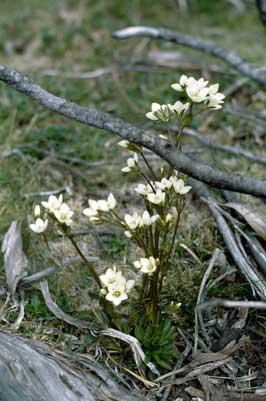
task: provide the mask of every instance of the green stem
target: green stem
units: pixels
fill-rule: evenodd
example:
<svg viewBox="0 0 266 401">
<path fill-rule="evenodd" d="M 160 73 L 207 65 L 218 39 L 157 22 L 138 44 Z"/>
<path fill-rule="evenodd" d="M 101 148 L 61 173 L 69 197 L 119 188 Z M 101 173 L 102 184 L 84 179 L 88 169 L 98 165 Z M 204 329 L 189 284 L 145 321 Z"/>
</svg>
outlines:
<svg viewBox="0 0 266 401">
<path fill-rule="evenodd" d="M 141 171 L 140 172 L 140 173 L 144 178 L 147 182 L 148 184 L 152 189 L 155 194 L 156 192 L 156 191 L 154 187 L 148 177 Z"/>
<path fill-rule="evenodd" d="M 143 152 L 140 153 L 145 163 L 148 168 L 149 172 L 150 170 L 151 175 L 156 182 L 158 179 L 155 173 L 150 164 L 145 156 Z"/>
<path fill-rule="evenodd" d="M 149 226 L 150 241 L 152 253 L 155 258 L 155 250 L 154 246 L 153 237 L 152 226 Z"/>
<path fill-rule="evenodd" d="M 145 295 L 148 282 L 148 275 L 146 274 L 144 274 L 142 280 L 142 284 L 140 294 L 139 300 L 139 304 L 141 304 L 143 301 Z"/>
<path fill-rule="evenodd" d="M 88 268 L 89 271 L 92 276 L 100 288 L 102 288 L 101 280 L 100 279 L 97 273 L 92 265 L 87 259 L 84 255 L 76 242 L 72 236 L 72 235 L 67 232 L 67 228 L 63 227 L 63 229 L 66 235 L 71 242 L 74 247 Z"/>
<path fill-rule="evenodd" d="M 168 255 L 168 259 L 170 258 L 172 253 L 176 237 L 178 227 L 180 222 L 181 213 L 182 212 L 178 211 L 177 219 L 176 222 L 173 235 L 171 244 L 170 249 Z"/>
</svg>

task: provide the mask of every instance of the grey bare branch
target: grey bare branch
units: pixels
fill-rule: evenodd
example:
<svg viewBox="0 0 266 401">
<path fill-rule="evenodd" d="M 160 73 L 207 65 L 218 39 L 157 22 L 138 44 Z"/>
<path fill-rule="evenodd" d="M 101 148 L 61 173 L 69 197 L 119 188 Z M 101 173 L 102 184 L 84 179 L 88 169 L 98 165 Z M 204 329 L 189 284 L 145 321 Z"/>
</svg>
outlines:
<svg viewBox="0 0 266 401">
<path fill-rule="evenodd" d="M 232 52 L 223 47 L 218 45 L 214 42 L 197 38 L 164 28 L 158 28 L 146 26 L 132 26 L 120 30 L 113 33 L 113 37 L 117 39 L 128 39 L 134 37 L 148 37 L 156 39 L 160 39 L 180 45 L 196 49 L 204 52 L 222 60 L 232 67 L 240 72 L 245 76 L 248 77 L 264 86 L 266 85 L 266 75 L 263 74 L 244 60 Z"/>
<path fill-rule="evenodd" d="M 68 118 L 90 126 L 105 130 L 135 143 L 142 145 L 151 150 L 162 158 L 175 168 L 198 180 L 202 181 L 217 188 L 260 196 L 266 197 L 266 181 L 257 180 L 251 177 L 234 174 L 230 174 L 213 167 L 204 162 L 197 161 L 177 150 L 167 142 L 163 140 L 153 131 L 139 128 L 107 113 L 99 111 L 93 108 L 86 108 L 74 103 L 53 95 L 34 83 L 30 78 L 19 72 L 0 65 L 0 80 L 16 90 L 28 96 L 36 101 L 43 106 Z"/>
</svg>

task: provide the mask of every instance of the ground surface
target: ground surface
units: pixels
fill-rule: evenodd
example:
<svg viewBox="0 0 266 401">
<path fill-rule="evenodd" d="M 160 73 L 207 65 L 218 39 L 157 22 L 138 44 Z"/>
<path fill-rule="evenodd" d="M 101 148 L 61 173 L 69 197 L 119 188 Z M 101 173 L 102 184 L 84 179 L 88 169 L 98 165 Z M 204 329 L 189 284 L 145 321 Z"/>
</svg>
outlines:
<svg viewBox="0 0 266 401">
<path fill-rule="evenodd" d="M 187 15 L 181 16 L 175 1 L 156 2 L 147 0 L 73 1 L 2 0 L 0 6 L 0 61 L 31 76 L 41 85 L 53 93 L 83 105 L 91 105 L 135 123 L 146 123 L 144 115 L 152 101 L 173 102 L 175 95 L 168 87 L 182 73 L 189 73 L 187 66 L 191 66 L 191 73 L 200 76 L 204 74 L 226 90 L 238 77 L 222 63 L 196 52 L 165 43 L 144 39 L 117 42 L 110 37 L 113 31 L 128 25 L 146 25 L 163 26 L 196 36 L 210 39 L 229 48 L 259 66 L 266 64 L 265 42 L 266 34 L 258 19 L 255 6 L 250 4 L 244 13 L 238 14 L 236 8 L 225 1 L 192 1 Z M 49 262 L 45 253 L 27 227 L 33 205 L 44 199 L 40 192 L 67 188 L 66 198 L 71 206 L 81 211 L 88 197 L 103 197 L 111 190 L 121 202 L 124 209 L 138 207 L 134 199 L 131 179 L 125 181 L 120 172 L 127 153 L 117 151 L 117 139 L 109 134 L 69 121 L 42 108 L 27 98 L 0 84 L 0 150 L 3 157 L 10 151 L 12 156 L 0 158 L 0 241 L 13 218 L 23 221 L 25 251 L 32 264 L 32 271 L 37 270 Z M 178 255 L 182 257 L 172 282 L 180 282 L 175 301 L 183 303 L 178 318 L 180 324 L 187 327 L 193 319 L 193 309 L 200 281 L 214 248 L 223 244 L 208 213 L 191 200 L 180 234 L 180 241 L 201 260 L 202 265 L 184 248 L 179 248 Z M 20 329 L 24 335 L 33 336 L 54 344 L 67 344 L 74 349 L 86 350 L 87 345 L 80 333 L 57 321 L 48 311 L 38 290 L 32 290 L 26 297 L 26 314 Z M 222 111 L 198 122 L 200 131 L 226 144 L 239 145 L 253 151 L 265 149 L 265 129 Z M 69 265 L 66 273 L 52 277 L 50 284 L 54 298 L 65 311 L 76 317 L 91 317 L 89 305 L 95 297 L 84 265 Z M 114 260 L 118 263 L 129 263 L 132 251 L 121 233 L 101 233 L 96 236 L 90 227 L 89 234 L 77 236 L 83 248 L 91 256 L 98 257 L 98 268 L 103 269 Z M 236 160 L 229 156 L 213 152 L 208 154 L 201 150 L 200 156 L 228 171 L 247 173 L 265 180 L 265 169 L 241 159 Z M 247 83 L 233 98 L 239 107 L 249 108 L 266 116 L 265 107 L 266 94 L 253 83 Z M 251 351 L 246 355 L 252 366 L 263 363 L 263 355 L 259 356 L 265 335 L 265 326 L 256 324 L 257 314 L 252 312 L 248 332 L 251 337 Z M 252 297 L 248 286 L 241 276 L 237 284 L 229 282 L 214 291 L 213 296 L 236 298 Z M 58 255 L 63 250 L 66 257 L 73 256 L 72 248 L 55 237 L 53 243 Z M 105 69 L 98 78 L 82 78 L 82 73 Z M 89 231 L 84 220 L 77 216 L 76 230 Z M 172 68 L 168 61 L 154 67 L 154 63 L 170 55 L 174 57 Z M 189 150 L 195 151 L 195 146 L 187 142 Z M 0 261 L 0 273 L 3 278 L 3 267 Z M 218 67 L 220 73 L 211 72 Z M 253 331 L 257 336 L 252 340 Z M 193 289 L 189 294 L 187 288 Z"/>
</svg>

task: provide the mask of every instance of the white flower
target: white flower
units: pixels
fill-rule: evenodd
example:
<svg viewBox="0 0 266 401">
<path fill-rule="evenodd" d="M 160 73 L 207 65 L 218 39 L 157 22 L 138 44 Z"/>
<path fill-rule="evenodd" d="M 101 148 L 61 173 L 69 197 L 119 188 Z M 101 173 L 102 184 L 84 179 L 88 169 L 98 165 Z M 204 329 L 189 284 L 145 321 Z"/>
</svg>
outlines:
<svg viewBox="0 0 266 401">
<path fill-rule="evenodd" d="M 121 271 L 117 271 L 114 265 L 112 269 L 108 268 L 104 275 L 99 276 L 105 288 L 101 289 L 101 294 L 106 295 L 105 297 L 108 301 L 113 302 L 114 305 L 119 305 L 122 301 L 127 299 L 128 297 L 127 293 L 132 289 L 135 283 L 135 280 L 128 280 L 123 276 Z"/>
<path fill-rule="evenodd" d="M 57 197 L 53 195 L 49 196 L 48 201 L 48 202 L 45 201 L 41 202 L 43 207 L 48 210 L 49 213 L 54 213 L 54 211 L 58 210 L 63 202 L 63 197 L 61 193 L 57 199 Z"/>
<path fill-rule="evenodd" d="M 129 231 L 124 231 L 125 236 L 128 238 L 132 238 L 133 234 Z"/>
<path fill-rule="evenodd" d="M 181 179 L 177 179 L 179 180 L 174 181 L 173 185 L 174 189 L 177 194 L 183 195 L 187 193 L 191 190 L 192 187 L 190 186 L 186 186 L 183 180 Z"/>
<path fill-rule="evenodd" d="M 131 230 L 135 230 L 138 226 L 139 228 L 143 226 L 143 222 L 141 218 L 136 211 L 133 215 L 126 214 L 124 218 L 126 224 Z"/>
<path fill-rule="evenodd" d="M 186 75 L 182 75 L 180 79 L 179 83 L 172 84 L 171 87 L 175 90 L 180 92 L 185 91 L 190 99 L 194 102 L 196 103 L 200 103 L 207 100 L 207 97 L 209 92 L 209 88 L 206 88 L 208 81 L 206 81 L 202 78 L 201 77 L 198 81 L 193 77 L 187 77 Z"/>
<path fill-rule="evenodd" d="M 174 176 L 170 176 L 169 181 L 170 181 L 172 185 L 170 186 L 173 186 L 173 183 L 177 181 L 178 177 L 177 179 L 177 175 L 172 175 Z M 177 174 L 178 174 L 177 170 L 176 173 Z"/>
<path fill-rule="evenodd" d="M 150 215 L 148 211 L 144 211 L 142 215 L 142 220 L 144 225 L 149 226 L 153 224 L 155 222 L 156 222 L 159 217 L 159 215 L 150 216 Z"/>
<path fill-rule="evenodd" d="M 116 207 L 117 203 L 116 199 L 115 198 L 111 192 L 106 200 L 101 200 L 97 201 L 90 199 L 88 201 L 90 207 L 83 210 L 83 214 L 90 218 L 91 221 L 97 221 L 94 219 L 91 218 L 93 217 L 98 217 L 99 215 L 99 211 L 102 212 L 108 212 Z"/>
<path fill-rule="evenodd" d="M 136 280 L 130 280 L 126 281 L 126 287 L 125 285 L 126 292 L 130 292 L 133 287 L 134 287 L 135 281 Z"/>
<path fill-rule="evenodd" d="M 115 198 L 112 193 L 110 193 L 107 199 L 107 202 L 110 210 L 112 210 L 116 207 L 117 203 L 116 199 Z"/>
<path fill-rule="evenodd" d="M 173 222 L 174 218 L 174 216 L 170 213 L 169 212 L 166 216 L 165 220 L 166 224 L 171 224 Z"/>
<path fill-rule="evenodd" d="M 124 148 L 128 148 L 128 145 L 131 143 L 127 140 L 122 140 L 117 144 L 120 146 Z"/>
<path fill-rule="evenodd" d="M 208 88 L 200 87 L 202 86 L 198 84 L 198 80 L 197 83 L 193 84 L 194 85 L 187 86 L 186 91 L 187 94 L 192 101 L 196 103 L 200 103 L 206 100 L 207 100 L 208 96 L 209 90 Z"/>
<path fill-rule="evenodd" d="M 138 156 L 137 153 L 134 153 L 133 156 L 133 158 L 129 158 L 127 161 L 127 166 L 122 169 L 121 171 L 124 172 L 129 172 L 133 169 L 137 167 L 138 160 Z"/>
<path fill-rule="evenodd" d="M 221 108 L 222 108 L 222 104 L 224 103 L 225 94 L 224 96 L 223 94 L 218 92 L 219 88 L 219 84 L 214 84 L 209 87 L 209 94 L 208 98 L 206 102 L 207 107 L 213 109 L 217 110 Z"/>
<path fill-rule="evenodd" d="M 74 213 L 66 203 L 62 203 L 62 204 L 58 210 L 54 210 L 54 214 L 56 218 L 59 222 L 68 225 L 66 226 L 70 226 L 73 222 L 71 218 L 72 217 Z"/>
<path fill-rule="evenodd" d="M 35 223 L 29 225 L 30 229 L 36 233 L 41 233 L 45 231 L 48 225 L 48 220 L 42 220 L 41 218 L 37 218 L 35 222 Z"/>
<path fill-rule="evenodd" d="M 165 199 L 165 193 L 161 191 L 163 190 L 158 189 L 156 192 L 157 193 L 149 193 L 147 196 L 147 200 L 151 203 L 158 205 L 162 203 L 164 203 Z"/>
<path fill-rule="evenodd" d="M 119 284 L 124 285 L 126 284 L 126 280 L 123 276 L 121 271 L 117 271 L 116 268 L 116 266 L 113 266 L 113 268 L 108 268 L 104 274 L 100 276 L 100 279 L 105 287 L 109 287 L 110 285 Z"/>
<path fill-rule="evenodd" d="M 109 211 L 109 206 L 107 201 L 105 200 L 99 200 L 98 203 L 98 211 L 107 212 Z"/>
<path fill-rule="evenodd" d="M 116 285 L 111 286 L 108 288 L 108 292 L 105 298 L 116 306 L 117 306 L 123 301 L 129 298 L 126 292 L 125 286 L 120 284 L 116 284 Z"/>
<path fill-rule="evenodd" d="M 180 78 L 179 83 L 175 83 L 171 85 L 172 88 L 177 91 L 180 92 L 184 91 L 187 85 L 188 86 L 193 84 L 198 81 L 193 77 L 187 77 L 186 75 L 182 75 Z M 205 87 L 207 85 L 206 83 Z"/>
<path fill-rule="evenodd" d="M 36 205 L 34 209 L 34 216 L 36 217 L 40 217 L 41 211 L 40 206 L 38 205 Z"/>
<path fill-rule="evenodd" d="M 170 108 L 172 112 L 178 114 L 178 115 L 182 113 L 187 111 L 189 107 L 189 103 L 185 103 L 185 104 L 179 101 L 178 101 L 172 105 L 169 105 Z"/>
<path fill-rule="evenodd" d="M 138 184 L 138 185 L 135 189 L 136 192 L 141 195 L 146 196 L 150 193 L 153 192 L 153 191 L 150 185 L 140 184 Z"/>
<path fill-rule="evenodd" d="M 151 120 L 154 121 L 158 122 L 159 121 L 168 122 L 170 119 L 173 112 L 171 109 L 171 105 L 167 105 L 165 104 L 161 105 L 157 103 L 152 103 L 151 108 L 151 112 L 146 113 L 146 117 Z"/>
<path fill-rule="evenodd" d="M 171 179 L 170 179 L 171 177 L 168 179 L 164 177 L 160 182 L 156 182 L 156 187 L 163 191 L 166 189 L 170 189 L 172 187 L 173 183 Z"/>
<path fill-rule="evenodd" d="M 133 262 L 134 267 L 137 269 L 141 269 L 142 264 L 141 263 L 140 261 L 137 261 Z"/>
<path fill-rule="evenodd" d="M 93 209 L 97 210 L 98 208 L 98 203 L 97 201 L 92 199 L 88 199 L 89 206 Z"/>
<path fill-rule="evenodd" d="M 159 121 L 159 119 L 160 118 L 156 117 L 155 113 L 161 109 L 161 105 L 157 103 L 152 103 L 151 108 L 151 112 L 146 113 L 146 117 L 149 119 L 153 120 L 154 121 Z"/>
<path fill-rule="evenodd" d="M 101 221 L 100 217 L 96 216 L 92 216 L 88 219 L 92 222 L 95 223 L 101 222 Z"/>
<path fill-rule="evenodd" d="M 140 258 L 140 260 L 133 263 L 134 267 L 140 270 L 141 272 L 146 273 L 150 275 L 150 274 L 154 273 L 157 267 L 155 258 L 151 256 L 152 257 L 146 258 Z"/>
<path fill-rule="evenodd" d="M 92 209 L 94 208 L 88 208 L 84 209 L 82 213 L 86 216 L 89 217 L 89 218 L 98 216 L 98 210 Z"/>
<path fill-rule="evenodd" d="M 180 92 L 185 91 L 187 95 L 192 101 L 196 103 L 200 103 L 205 102 L 208 108 L 217 110 L 221 108 L 224 101 L 225 96 L 221 93 L 218 92 L 219 88 L 218 84 L 207 86 L 209 81 L 205 81 L 203 77 L 197 80 L 195 78 L 182 75 L 179 82 L 171 85 L 172 88 Z M 175 105 L 171 105 L 171 110 L 178 113 L 182 112 L 182 103 L 177 101 Z M 176 104 L 177 111 L 173 110 Z"/>
<path fill-rule="evenodd" d="M 100 292 L 102 295 L 106 295 L 107 293 L 107 292 L 106 288 L 102 288 L 101 287 Z"/>
<path fill-rule="evenodd" d="M 117 203 L 116 199 L 115 198 L 111 192 L 106 200 L 100 200 L 97 202 L 97 206 L 98 210 L 104 212 L 108 212 L 116 207 Z"/>
</svg>

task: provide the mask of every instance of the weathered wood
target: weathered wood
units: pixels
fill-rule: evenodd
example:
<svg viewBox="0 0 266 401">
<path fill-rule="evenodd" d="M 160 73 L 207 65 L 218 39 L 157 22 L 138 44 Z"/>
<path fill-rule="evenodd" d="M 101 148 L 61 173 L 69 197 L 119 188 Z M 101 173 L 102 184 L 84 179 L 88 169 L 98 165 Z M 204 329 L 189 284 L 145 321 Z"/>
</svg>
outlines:
<svg viewBox="0 0 266 401">
<path fill-rule="evenodd" d="M 86 358 L 86 372 L 78 369 L 74 367 L 74 363 L 63 353 L 57 353 L 44 344 L 19 337 L 3 330 L 0 334 L 0 401 L 108 401 L 143 401 L 146 399 L 134 391 L 130 391 L 116 382 L 109 371 L 96 362 L 91 357 Z"/>
<path fill-rule="evenodd" d="M 21 224 L 17 221 L 13 221 L 4 237 L 2 247 L 2 251 L 4 254 L 4 264 L 5 272 L 7 287 L 9 291 L 12 296 L 15 294 L 17 285 L 21 278 L 27 275 L 26 270 L 28 263 L 27 259 L 23 251 L 22 239 L 21 232 Z"/>
</svg>

